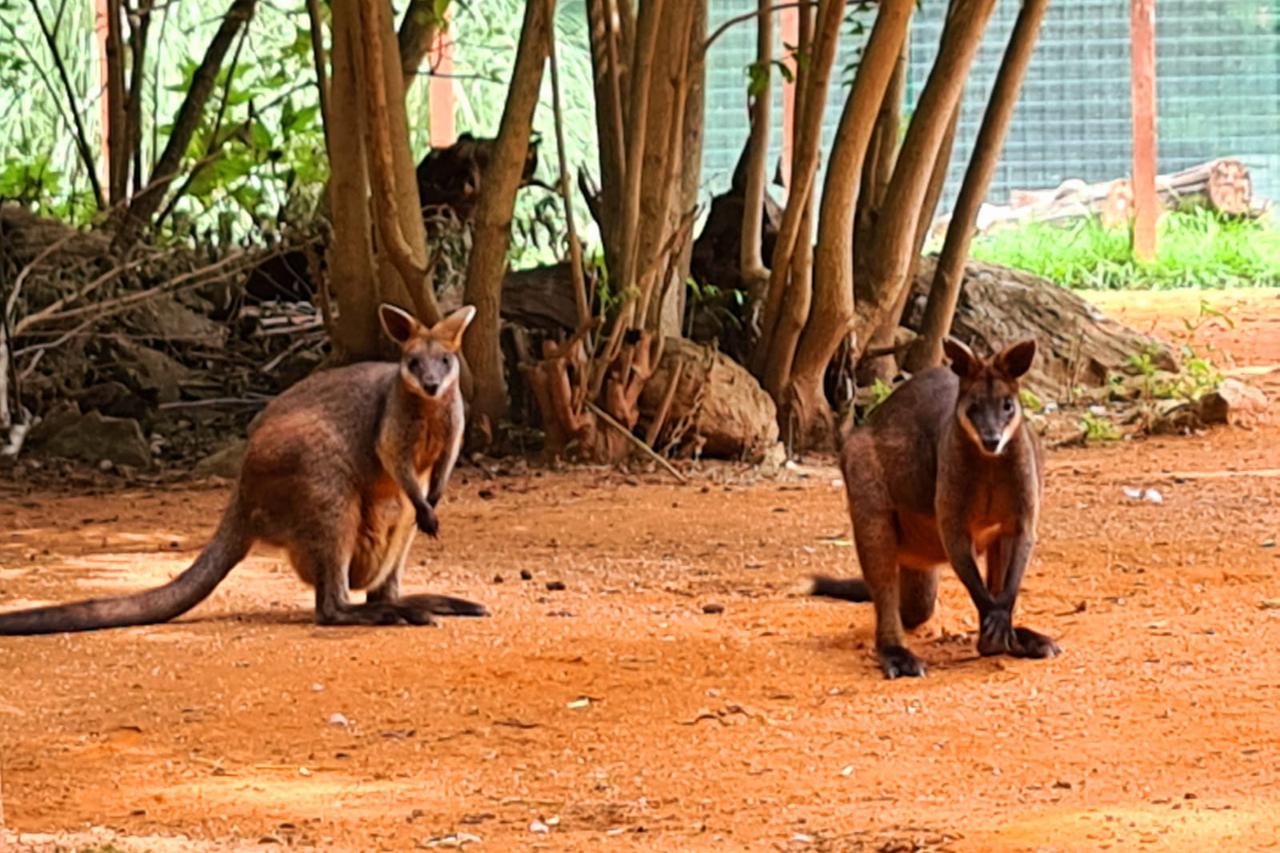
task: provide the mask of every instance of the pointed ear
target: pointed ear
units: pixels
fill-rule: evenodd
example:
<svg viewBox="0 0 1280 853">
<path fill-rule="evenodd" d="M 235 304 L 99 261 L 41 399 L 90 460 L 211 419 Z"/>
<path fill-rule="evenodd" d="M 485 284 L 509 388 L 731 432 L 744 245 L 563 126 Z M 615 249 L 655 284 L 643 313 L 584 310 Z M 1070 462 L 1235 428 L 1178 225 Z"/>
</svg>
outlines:
<svg viewBox="0 0 1280 853">
<path fill-rule="evenodd" d="M 397 307 L 388 303 L 384 303 L 379 306 L 379 318 L 384 331 L 390 339 L 401 345 L 405 343 L 421 329 L 421 325 L 412 315 Z"/>
<path fill-rule="evenodd" d="M 962 379 L 967 379 L 977 375 L 981 368 L 981 362 L 967 346 L 955 339 L 949 337 L 943 340 L 943 349 L 950 362 L 950 369 Z"/>
<path fill-rule="evenodd" d="M 450 314 L 434 326 L 431 331 L 432 336 L 442 345 L 448 349 L 455 352 L 461 349 L 463 334 L 476 314 L 476 307 L 469 305 L 465 305 Z"/>
<path fill-rule="evenodd" d="M 1028 339 L 1010 346 L 998 355 L 994 362 L 996 369 L 1006 377 L 1012 379 L 1016 379 L 1022 376 L 1030 369 L 1036 350 L 1036 340 Z"/>
</svg>

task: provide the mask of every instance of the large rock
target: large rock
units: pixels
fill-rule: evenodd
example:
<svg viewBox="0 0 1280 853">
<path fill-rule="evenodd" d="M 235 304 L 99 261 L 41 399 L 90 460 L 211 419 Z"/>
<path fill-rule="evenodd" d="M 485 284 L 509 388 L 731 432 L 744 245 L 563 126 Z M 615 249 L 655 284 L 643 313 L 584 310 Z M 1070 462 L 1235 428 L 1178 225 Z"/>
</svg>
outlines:
<svg viewBox="0 0 1280 853">
<path fill-rule="evenodd" d="M 42 439 L 43 449 L 51 455 L 76 459 L 91 463 L 108 460 L 115 464 L 136 467 L 145 467 L 151 463 L 151 451 L 137 421 L 130 419 L 112 418 L 95 411 L 76 418 L 60 417 L 60 426 Z"/>
<path fill-rule="evenodd" d="M 1237 423 L 1243 420 L 1247 420 L 1263 412 L 1267 405 L 1267 397 L 1263 392 L 1233 378 L 1226 378 L 1213 390 L 1203 395 L 1197 402 L 1197 409 L 1200 420 L 1206 424 L 1218 424 Z"/>
<path fill-rule="evenodd" d="M 773 401 L 746 369 L 717 350 L 680 338 L 667 338 L 659 366 L 645 386 L 640 401 L 642 421 L 650 422 L 661 404 L 677 363 L 684 364 L 666 424 L 666 432 L 675 424 L 686 423 L 685 441 L 696 438 L 700 443 L 703 456 L 760 461 L 778 442 L 777 412 Z"/>
<path fill-rule="evenodd" d="M 1043 399 L 1066 400 L 1073 386 L 1104 386 L 1112 372 L 1131 372 L 1130 357 L 1146 353 L 1158 370 L 1177 370 L 1177 361 L 1169 345 L 1106 317 L 1077 294 L 1035 275 L 971 260 L 967 266 L 951 334 L 985 356 L 1017 340 L 1035 336 L 1040 347 L 1025 385 Z M 918 332 L 937 261 L 933 256 L 922 258 L 913 285 L 912 301 L 904 325 Z"/>
</svg>

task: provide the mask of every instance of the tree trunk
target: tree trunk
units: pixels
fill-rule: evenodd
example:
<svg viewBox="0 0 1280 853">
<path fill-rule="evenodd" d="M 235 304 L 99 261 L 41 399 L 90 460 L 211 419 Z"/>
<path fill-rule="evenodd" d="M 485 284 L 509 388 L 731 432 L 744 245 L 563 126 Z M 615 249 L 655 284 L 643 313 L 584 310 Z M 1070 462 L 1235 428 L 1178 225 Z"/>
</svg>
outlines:
<svg viewBox="0 0 1280 853">
<path fill-rule="evenodd" d="M 863 352 L 873 331 L 882 324 L 908 284 L 917 229 L 933 169 L 946 135 L 948 125 L 994 5 L 994 0 L 954 0 L 942 37 L 939 53 L 914 113 L 888 191 L 889 201 L 875 228 L 865 281 L 857 283 L 857 303 L 851 331 L 856 335 L 856 352 Z M 832 353 L 843 331 L 830 346 Z"/>
<path fill-rule="evenodd" d="M 622 96 L 624 73 L 621 63 L 621 56 L 631 57 L 630 43 L 624 42 L 618 26 L 615 0 L 587 0 L 590 30 L 600 183 L 600 191 L 593 210 L 602 234 L 608 270 L 619 270 L 619 260 L 615 257 L 617 242 L 615 233 L 620 221 L 620 202 L 625 173 L 625 151 L 626 137 Z"/>
<path fill-rule="evenodd" d="M 765 268 L 761 252 L 761 235 L 764 196 L 767 177 L 767 164 L 772 97 L 773 25 L 772 0 L 759 0 L 759 11 L 757 17 L 757 53 L 750 77 L 751 85 L 750 132 L 745 167 L 745 182 L 739 263 L 742 281 L 751 305 L 759 306 L 769 281 L 769 270 Z"/>
<path fill-rule="evenodd" d="M 693 210 L 698 205 L 703 154 L 705 110 L 706 68 L 705 56 L 699 46 L 705 41 L 707 22 L 707 3 L 695 1 L 689 43 L 694 46 L 688 66 L 687 87 L 683 123 L 681 193 L 679 207 L 681 211 Z M 679 285 L 668 300 L 672 305 L 664 306 L 664 318 L 673 314 L 677 324 L 674 332 L 669 329 L 665 321 L 661 331 L 668 336 L 679 334 L 680 321 L 684 317 L 686 290 Z M 681 253 L 678 265 L 679 282 L 687 281 L 690 275 L 693 241 L 689 239 Z"/>
<path fill-rule="evenodd" d="M 471 407 L 478 417 L 488 418 L 490 429 L 494 429 L 507 410 L 507 394 L 499 341 L 501 288 L 506 264 L 515 197 L 525 165 L 534 114 L 553 31 L 554 0 L 532 0 L 526 6 L 516 60 L 493 155 L 485 171 L 475 215 L 475 227 L 465 286 L 465 300 L 478 310 L 469 334 L 464 338 L 464 350 L 476 387 Z"/>
<path fill-rule="evenodd" d="M 855 79 L 843 112 L 828 163 L 818 226 L 818 237 L 814 263 L 814 302 L 797 349 L 789 391 L 783 393 L 789 420 L 797 427 L 793 436 L 803 448 L 825 439 L 831 413 L 823 395 L 822 378 L 828 363 L 847 334 L 854 314 L 852 282 L 852 250 L 853 222 L 862 164 L 870 141 L 873 124 L 865 119 L 881 106 L 905 39 L 915 0 L 882 0 L 871 35 L 865 45 Z"/>
<path fill-rule="evenodd" d="M 107 34 L 105 50 L 107 66 L 107 125 L 106 132 L 108 148 L 108 203 L 113 206 L 121 203 L 126 197 L 128 185 L 128 171 L 131 158 L 128 146 L 128 132 L 126 114 L 127 97 L 125 88 L 123 36 L 121 26 L 122 11 L 121 0 L 107 0 Z"/>
<path fill-rule="evenodd" d="M 379 293 L 372 247 L 369 190 L 365 148 L 366 126 L 360 70 L 363 61 L 358 8 L 352 0 L 335 0 L 332 6 L 332 74 L 330 82 L 331 113 L 335 120 L 326 128 L 330 151 L 329 205 L 334 239 L 328 254 L 329 278 L 339 311 L 334 330 L 336 355 L 339 361 L 375 358 L 381 351 L 377 312 Z M 323 33 L 313 32 L 313 39 L 319 39 Z"/>
<path fill-rule="evenodd" d="M 821 0 L 817 11 L 815 31 L 802 102 L 804 112 L 795 130 L 796 150 L 787 205 L 774 250 L 761 325 L 761 333 L 753 354 L 752 369 L 757 376 L 763 376 L 767 365 L 780 357 L 790 363 L 791 336 L 784 333 L 784 341 L 774 342 L 788 286 L 792 255 L 799 236 L 807 200 L 812 191 L 820 154 L 821 126 L 845 5 L 844 0 Z"/>
<path fill-rule="evenodd" d="M 440 19 L 448 5 L 448 0 L 439 5 L 435 0 L 411 0 L 404 14 L 397 38 L 403 78 L 403 89 L 407 94 L 416 79 L 423 60 L 434 42 L 441 23 Z"/>
<path fill-rule="evenodd" d="M 124 215 L 116 236 L 117 248 L 127 248 L 132 245 L 141 230 L 149 225 L 164 199 L 169 185 L 179 174 L 182 160 L 198 127 L 228 50 L 242 27 L 247 25 L 255 11 L 257 0 L 233 0 L 195 73 L 186 95 L 175 117 L 170 135 L 144 189 L 133 197 Z"/>
<path fill-rule="evenodd" d="M 864 256 L 859 247 L 866 248 L 884 200 L 895 163 L 900 133 L 902 104 L 905 96 L 906 73 L 909 51 L 909 37 L 899 56 L 883 101 L 878 112 L 869 149 L 863 164 L 861 189 L 858 193 L 853 244 L 855 259 Z M 862 271 L 854 269 L 855 281 Z"/>
<path fill-rule="evenodd" d="M 146 51 L 152 5 L 151 0 L 141 0 L 130 15 L 130 28 L 129 47 L 131 67 L 125 109 L 125 137 L 128 154 L 132 161 L 132 165 L 126 164 L 125 170 L 131 174 L 134 193 L 140 191 L 142 178 L 141 119 L 146 62 Z"/>
<path fill-rule="evenodd" d="M 952 323 L 978 211 L 989 187 L 1018 98 L 1022 80 L 1031 59 L 1048 0 L 1024 0 L 999 69 L 965 177 L 954 208 L 926 307 L 920 335 L 913 344 L 906 360 L 906 368 L 914 372 L 941 362 L 943 341 Z"/>
</svg>

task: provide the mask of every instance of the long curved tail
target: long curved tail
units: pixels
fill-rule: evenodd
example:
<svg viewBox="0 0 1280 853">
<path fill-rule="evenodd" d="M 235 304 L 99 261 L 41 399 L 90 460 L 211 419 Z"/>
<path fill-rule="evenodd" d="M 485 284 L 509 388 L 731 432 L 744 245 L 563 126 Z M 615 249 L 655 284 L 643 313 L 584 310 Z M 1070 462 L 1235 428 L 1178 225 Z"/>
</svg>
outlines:
<svg viewBox="0 0 1280 853">
<path fill-rule="evenodd" d="M 251 543 L 234 500 L 223 517 L 212 540 L 189 568 L 161 587 L 119 597 L 96 599 L 0 614 L 0 635 L 30 635 L 88 631 L 111 628 L 162 623 L 173 619 L 191 609 L 207 597 L 248 552 Z"/>
<path fill-rule="evenodd" d="M 811 578 L 811 585 L 807 593 L 812 596 L 831 598 L 855 602 L 867 602 L 872 601 L 869 588 L 863 578 L 834 578 L 826 576 L 818 575 Z"/>
</svg>

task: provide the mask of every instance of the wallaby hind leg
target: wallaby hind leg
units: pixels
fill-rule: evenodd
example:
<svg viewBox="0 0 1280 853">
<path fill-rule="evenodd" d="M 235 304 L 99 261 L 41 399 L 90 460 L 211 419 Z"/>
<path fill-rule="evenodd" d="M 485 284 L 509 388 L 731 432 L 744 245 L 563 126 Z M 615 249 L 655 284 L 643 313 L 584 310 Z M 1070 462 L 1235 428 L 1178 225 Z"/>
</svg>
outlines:
<svg viewBox="0 0 1280 853">
<path fill-rule="evenodd" d="M 933 614 L 936 602 L 938 583 L 938 573 L 936 569 L 919 569 L 903 566 L 899 570 L 900 584 L 900 611 L 902 624 L 908 631 L 925 623 Z"/>
<path fill-rule="evenodd" d="M 394 605 L 419 611 L 426 614 L 428 619 L 432 616 L 465 616 L 480 617 L 488 615 L 488 611 L 483 605 L 455 597 L 431 594 L 420 594 L 409 596 L 402 596 L 400 586 L 401 578 L 408 553 L 410 543 L 407 542 L 395 566 L 381 586 L 369 590 L 365 601 L 371 604 Z"/>
<path fill-rule="evenodd" d="M 406 624 L 419 625 L 431 625 L 435 622 L 430 613 L 417 607 L 407 606 L 400 602 L 388 602 L 376 601 L 357 604 L 350 601 L 348 559 L 343 559 L 335 553 L 322 553 L 320 548 L 312 548 L 305 552 L 293 554 L 293 560 L 306 566 L 314 577 L 316 599 L 315 622 L 324 626 L 376 626 Z"/>
</svg>

